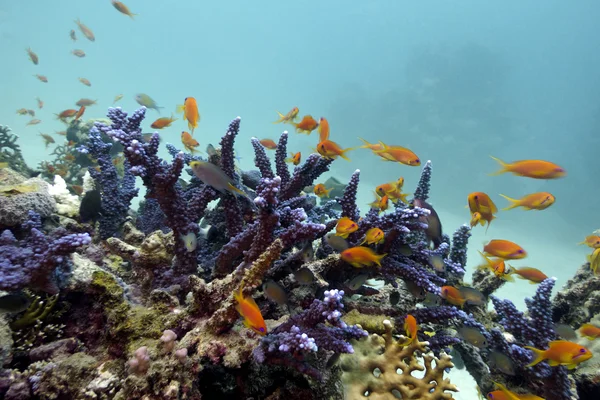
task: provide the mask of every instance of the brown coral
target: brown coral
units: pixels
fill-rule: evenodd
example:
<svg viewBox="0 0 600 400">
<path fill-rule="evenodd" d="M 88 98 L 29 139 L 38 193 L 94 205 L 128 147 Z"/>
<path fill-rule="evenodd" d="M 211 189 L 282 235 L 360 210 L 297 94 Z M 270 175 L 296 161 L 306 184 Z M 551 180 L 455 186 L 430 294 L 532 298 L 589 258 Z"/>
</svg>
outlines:
<svg viewBox="0 0 600 400">
<path fill-rule="evenodd" d="M 445 391 L 458 392 L 458 388 L 447 379 L 443 378 L 445 369 L 454 367 L 450 356 L 442 353 L 441 358 L 437 358 L 427 351 L 426 347 L 428 343 L 415 340 L 409 345 L 404 347 L 399 345 L 392 335 L 393 327 L 389 320 L 383 321 L 387 331 L 381 336 L 372 333 L 366 339 L 353 343 L 355 353 L 341 356 L 339 364 L 343 372 L 342 377 L 346 399 L 351 400 L 365 399 L 374 400 L 390 400 L 400 398 L 407 400 L 411 399 L 428 400 L 451 399 L 453 395 Z M 417 352 L 422 353 L 422 364 L 417 356 Z"/>
</svg>

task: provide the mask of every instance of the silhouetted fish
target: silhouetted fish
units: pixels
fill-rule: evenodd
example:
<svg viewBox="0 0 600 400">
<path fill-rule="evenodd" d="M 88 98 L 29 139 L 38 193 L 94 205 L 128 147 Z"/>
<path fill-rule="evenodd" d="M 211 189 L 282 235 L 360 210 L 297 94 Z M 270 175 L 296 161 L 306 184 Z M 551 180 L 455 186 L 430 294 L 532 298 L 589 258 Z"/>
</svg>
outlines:
<svg viewBox="0 0 600 400">
<path fill-rule="evenodd" d="M 86 192 L 81 202 L 80 209 L 80 218 L 81 222 L 87 222 L 91 221 L 96 222 L 101 214 L 102 210 L 101 199 L 100 191 L 96 190 L 93 190 Z"/>
<path fill-rule="evenodd" d="M 0 312 L 11 313 L 16 313 L 21 312 L 27 309 L 31 303 L 31 298 L 22 292 L 15 292 L 0 297 Z"/>
<path fill-rule="evenodd" d="M 413 205 L 420 208 L 426 209 L 430 211 L 430 215 L 426 217 L 421 217 L 423 218 L 423 222 L 427 223 L 428 227 L 425 231 L 425 233 L 428 239 L 433 242 L 435 248 L 439 247 L 443 240 L 442 233 L 442 225 L 438 215 L 432 206 L 423 200 L 417 199 L 413 199 Z"/>
</svg>

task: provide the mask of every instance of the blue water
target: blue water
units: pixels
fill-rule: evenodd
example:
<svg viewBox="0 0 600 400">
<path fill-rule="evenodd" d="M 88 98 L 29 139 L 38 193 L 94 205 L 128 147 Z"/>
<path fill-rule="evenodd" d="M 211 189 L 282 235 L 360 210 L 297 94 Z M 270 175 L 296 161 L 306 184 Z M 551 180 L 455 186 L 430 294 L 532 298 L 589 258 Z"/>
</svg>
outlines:
<svg viewBox="0 0 600 400">
<path fill-rule="evenodd" d="M 249 137 L 276 138 L 286 126 L 272 124 L 277 114 L 298 105 L 301 115 L 325 116 L 331 124 L 331 139 L 346 147 L 361 145 L 357 137 L 409 147 L 424 160 L 433 160 L 434 172 L 431 202 L 437 208 L 448 233 L 469 219 L 465 196 L 472 191 L 487 191 L 501 208 L 507 204 L 498 193 L 516 197 L 540 190 L 554 193 L 558 202 L 543 212 L 515 210 L 499 214 L 487 234 L 477 227 L 470 251 L 470 266 L 479 263 L 475 252 L 483 241 L 495 238 L 516 240 L 530 251 L 529 264 L 559 278 L 559 288 L 583 261 L 588 250 L 574 245 L 599 226 L 598 150 L 600 143 L 600 39 L 598 23 L 600 4 L 596 1 L 489 1 L 344 1 L 338 0 L 291 2 L 271 1 L 126 1 L 136 20 L 118 13 L 108 1 L 0 2 L 1 83 L 0 121 L 20 135 L 26 158 L 32 166 L 48 157 L 38 132 L 49 133 L 66 128 L 53 116 L 83 97 L 99 100 L 83 117 L 102 117 L 118 93 L 125 97 L 117 104 L 130 111 L 138 107 L 133 98 L 138 93 L 149 93 L 164 109 L 161 116 L 169 116 L 186 96 L 196 97 L 202 118 L 195 135 L 204 149 L 207 143 L 216 144 L 231 118 L 242 116 L 242 133 L 236 145 L 243 169 L 253 166 Z M 365 211 L 375 185 L 405 176 L 409 192 L 415 186 L 421 169 L 383 162 L 365 149 L 348 153 L 352 161 L 336 160 L 331 172 L 344 181 L 357 168 L 362 170 L 361 203 Z M 533 158 L 554 161 L 569 171 L 566 179 L 538 182 L 509 175 L 488 177 L 498 167 L 489 154 L 508 161 Z M 288 148 L 308 155 L 318 140 L 315 133 L 311 136 L 292 134 Z M 179 144 L 179 135 L 188 126 L 180 119 L 162 133 L 165 141 Z M 14 114 L 21 107 L 36 109 L 41 125 L 25 127 L 29 118 Z M 534 288 L 520 281 L 518 295 L 507 286 L 500 293 L 519 301 Z M 73 21 L 78 18 L 95 32 L 96 42 L 85 40 Z M 37 67 L 26 56 L 28 46 L 41 57 Z M 82 60 L 69 53 L 77 47 L 88 54 Z M 40 83 L 32 74 L 48 75 L 49 83 Z M 42 111 L 35 108 L 36 95 L 46 103 Z M 93 87 L 82 86 L 77 77 L 89 78 Z M 148 111 L 147 128 L 159 113 Z M 77 30 L 78 42 L 71 42 L 69 30 Z"/>
</svg>

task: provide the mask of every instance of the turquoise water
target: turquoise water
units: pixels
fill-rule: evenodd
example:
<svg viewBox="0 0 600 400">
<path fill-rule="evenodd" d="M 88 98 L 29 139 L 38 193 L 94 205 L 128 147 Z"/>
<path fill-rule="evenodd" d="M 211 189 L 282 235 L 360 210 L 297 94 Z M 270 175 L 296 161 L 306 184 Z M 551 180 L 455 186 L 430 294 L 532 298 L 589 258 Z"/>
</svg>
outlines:
<svg viewBox="0 0 600 400">
<path fill-rule="evenodd" d="M 33 167 L 48 156 L 39 134 L 66 129 L 54 114 L 71 107 L 82 96 L 99 101 L 87 110 L 84 118 L 102 117 L 117 94 L 125 95 L 118 104 L 128 111 L 138 107 L 134 95 L 147 92 L 164 108 L 160 116 L 169 116 L 187 96 L 196 97 L 202 118 L 195 135 L 204 149 L 207 143 L 217 143 L 232 117 L 242 116 L 242 131 L 237 150 L 244 168 L 252 167 L 250 136 L 275 139 L 288 126 L 274 125 L 277 110 L 284 113 L 298 105 L 301 115 L 325 116 L 331 124 L 331 139 L 346 147 L 361 145 L 357 137 L 409 147 L 423 159 L 434 161 L 432 200 L 448 233 L 469 220 L 465 197 L 472 191 L 485 191 L 502 207 L 507 203 L 498 194 L 517 197 L 540 190 L 555 194 L 557 203 L 546 211 L 501 211 L 486 235 L 482 228 L 476 228 L 470 251 L 470 266 L 480 263 L 475 251 L 489 238 L 513 239 L 530 252 L 527 264 L 559 278 L 559 288 L 584 260 L 588 250 L 574 245 L 600 226 L 597 216 L 599 166 L 597 158 L 600 118 L 600 63 L 598 25 L 600 3 L 592 1 L 485 2 L 477 1 L 315 1 L 293 2 L 268 1 L 170 2 L 129 0 L 125 3 L 137 15 L 134 20 L 117 12 L 108 1 L 0 2 L 1 82 L 0 121 L 19 134 L 26 158 Z M 344 182 L 357 167 L 362 173 L 361 200 L 365 211 L 375 185 L 405 176 L 407 189 L 415 186 L 421 169 L 383 162 L 366 149 L 350 152 L 351 162 L 336 160 L 331 172 Z M 489 154 L 508 161 L 533 158 L 554 161 L 569 171 L 565 180 L 539 181 L 508 175 L 489 177 L 498 167 Z M 505 286 L 498 294 L 520 302 L 534 288 L 523 282 Z M 313 136 L 293 135 L 288 148 L 308 155 L 318 140 Z M 163 141 L 180 145 L 179 134 L 188 127 L 180 118 L 171 128 L 162 131 Z M 34 109 L 42 124 L 25 127 L 30 118 L 14 114 L 21 107 Z M 78 18 L 96 33 L 95 43 L 84 38 L 73 21 Z M 39 55 L 39 66 L 31 64 L 24 49 L 29 47 Z M 69 53 L 74 49 L 84 49 L 86 57 L 78 58 Z M 92 87 L 82 86 L 77 77 L 90 79 Z M 159 113 L 149 110 L 147 120 L 148 126 Z M 33 74 L 47 75 L 49 83 L 39 82 Z M 77 43 L 68 38 L 71 28 L 77 30 Z M 43 110 L 36 109 L 36 96 L 45 102 Z"/>
</svg>

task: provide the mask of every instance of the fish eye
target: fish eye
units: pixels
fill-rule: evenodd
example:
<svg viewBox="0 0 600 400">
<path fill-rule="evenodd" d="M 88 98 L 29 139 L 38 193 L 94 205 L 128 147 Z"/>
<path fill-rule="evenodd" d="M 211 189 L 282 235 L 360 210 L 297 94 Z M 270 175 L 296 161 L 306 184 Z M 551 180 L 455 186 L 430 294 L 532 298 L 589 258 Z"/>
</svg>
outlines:
<svg viewBox="0 0 600 400">
<path fill-rule="evenodd" d="M 478 199 L 478 195 L 474 195 L 476 196 L 472 197 L 476 200 Z"/>
<path fill-rule="evenodd" d="M 516 252 L 518 253 L 522 253 L 525 252 L 521 249 L 520 249 Z"/>
<path fill-rule="evenodd" d="M 417 163 L 420 163 L 420 161 L 418 158 L 414 160 L 416 164 Z"/>
<path fill-rule="evenodd" d="M 581 350 L 580 348 L 580 353 L 586 353 L 586 349 L 582 348 Z"/>
</svg>

